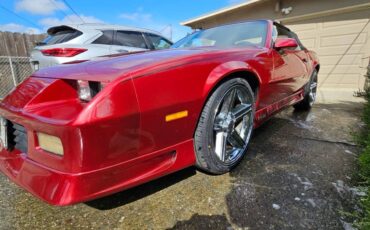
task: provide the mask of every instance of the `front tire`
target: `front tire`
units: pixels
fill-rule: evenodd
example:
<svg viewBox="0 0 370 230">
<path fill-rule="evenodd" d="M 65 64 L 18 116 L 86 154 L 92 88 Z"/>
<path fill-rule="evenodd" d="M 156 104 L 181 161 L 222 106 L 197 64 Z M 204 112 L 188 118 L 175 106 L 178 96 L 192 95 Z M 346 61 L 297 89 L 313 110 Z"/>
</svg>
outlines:
<svg viewBox="0 0 370 230">
<path fill-rule="evenodd" d="M 215 174 L 222 174 L 230 171 L 234 166 L 238 164 L 244 155 L 247 149 L 253 128 L 255 104 L 254 94 L 249 84 L 246 80 L 240 78 L 236 78 L 227 81 L 222 84 L 214 91 L 204 107 L 195 133 L 195 141 L 196 163 L 197 167 L 205 171 Z"/>
</svg>

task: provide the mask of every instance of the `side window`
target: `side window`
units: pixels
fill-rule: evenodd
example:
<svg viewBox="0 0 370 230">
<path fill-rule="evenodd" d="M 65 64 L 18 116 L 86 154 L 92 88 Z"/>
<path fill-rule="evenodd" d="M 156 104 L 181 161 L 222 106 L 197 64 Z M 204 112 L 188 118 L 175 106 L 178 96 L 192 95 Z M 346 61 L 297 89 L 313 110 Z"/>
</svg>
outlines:
<svg viewBox="0 0 370 230">
<path fill-rule="evenodd" d="M 304 49 L 303 45 L 302 45 L 297 36 L 297 35 L 290 31 L 285 29 L 285 28 L 278 26 L 274 26 L 275 29 L 276 27 L 277 34 L 277 38 L 292 38 L 296 40 L 298 44 L 298 48 L 297 46 L 296 50 L 300 50 Z"/>
<path fill-rule="evenodd" d="M 294 37 L 298 43 L 301 50 L 305 50 L 306 48 L 301 42 L 297 35 L 294 33 L 293 34 Z"/>
<path fill-rule="evenodd" d="M 107 30 L 105 31 L 101 31 L 104 33 L 94 41 L 93 40 L 92 44 L 97 44 L 110 45 L 112 44 L 113 36 L 113 32 L 115 31 L 111 30 Z"/>
<path fill-rule="evenodd" d="M 280 38 L 295 38 L 293 37 L 291 32 L 281 27 L 276 27 L 277 29 L 277 37 Z"/>
<path fill-rule="evenodd" d="M 159 35 L 150 34 L 146 34 L 155 49 L 164 49 L 169 48 L 172 44 L 167 40 L 162 37 L 158 36 Z"/>
<path fill-rule="evenodd" d="M 117 31 L 116 34 L 116 36 L 113 42 L 114 45 L 116 45 L 132 47 L 147 49 L 148 49 L 147 45 L 141 32 L 131 31 Z"/>
</svg>

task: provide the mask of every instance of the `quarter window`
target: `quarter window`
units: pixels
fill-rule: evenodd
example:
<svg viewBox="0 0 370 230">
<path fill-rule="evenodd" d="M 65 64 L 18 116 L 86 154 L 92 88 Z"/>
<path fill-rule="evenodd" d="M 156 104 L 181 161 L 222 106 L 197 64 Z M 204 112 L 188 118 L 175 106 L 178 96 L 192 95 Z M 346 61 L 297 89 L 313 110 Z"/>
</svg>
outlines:
<svg viewBox="0 0 370 230">
<path fill-rule="evenodd" d="M 115 31 L 111 30 L 105 30 L 107 31 L 103 31 L 102 30 L 103 34 L 93 42 L 91 43 L 95 44 L 99 44 L 110 45 L 112 44 L 113 36 L 113 32 Z"/>
<path fill-rule="evenodd" d="M 143 36 L 141 32 L 129 31 L 117 31 L 116 34 L 116 36 L 113 43 L 115 45 L 133 47 L 146 49 L 148 48 L 145 41 Z"/>
</svg>

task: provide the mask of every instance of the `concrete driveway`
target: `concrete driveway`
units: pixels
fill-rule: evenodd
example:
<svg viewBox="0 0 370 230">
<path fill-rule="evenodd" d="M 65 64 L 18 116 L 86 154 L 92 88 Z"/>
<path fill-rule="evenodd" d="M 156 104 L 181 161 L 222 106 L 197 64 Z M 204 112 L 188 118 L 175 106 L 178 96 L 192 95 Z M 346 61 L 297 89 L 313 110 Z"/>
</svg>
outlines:
<svg viewBox="0 0 370 230">
<path fill-rule="evenodd" d="M 355 169 L 355 163 L 358 151 L 351 141 L 351 133 L 359 129 L 361 125 L 360 119 L 362 102 L 338 102 L 329 104 L 317 104 L 310 112 L 298 113 L 291 109 L 280 113 L 255 132 L 247 155 L 236 169 L 227 175 L 219 176 L 208 175 L 190 168 L 150 183 L 99 200 L 67 207 L 52 207 L 40 201 L 13 184 L 4 176 L 0 174 L 0 229 L 164 229 L 168 228 L 181 229 L 330 229 L 342 229 L 347 226 L 341 215 L 342 211 L 353 208 L 352 199 L 354 190 L 347 186 Z"/>
</svg>

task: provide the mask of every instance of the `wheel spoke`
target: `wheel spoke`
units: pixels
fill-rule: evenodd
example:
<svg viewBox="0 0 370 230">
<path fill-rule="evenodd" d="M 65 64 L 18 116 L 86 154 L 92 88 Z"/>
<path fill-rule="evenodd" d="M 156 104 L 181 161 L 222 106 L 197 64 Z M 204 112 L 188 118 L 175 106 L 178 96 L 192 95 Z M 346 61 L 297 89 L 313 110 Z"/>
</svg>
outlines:
<svg viewBox="0 0 370 230">
<path fill-rule="evenodd" d="M 236 94 L 236 90 L 234 89 L 230 92 L 229 93 L 224 100 L 223 104 L 222 105 L 220 113 L 222 113 L 227 114 L 231 109 L 235 101 Z"/>
<path fill-rule="evenodd" d="M 310 91 L 309 98 L 310 96 L 310 101 L 313 102 L 315 101 L 316 95 L 315 93 L 311 92 Z"/>
<path fill-rule="evenodd" d="M 232 110 L 232 113 L 236 121 L 238 121 L 239 120 L 252 111 L 252 105 L 250 104 L 242 104 L 238 106 Z"/>
<path fill-rule="evenodd" d="M 215 122 L 213 126 L 214 131 L 218 131 L 222 130 L 222 124 L 223 120 L 217 118 L 216 117 Z"/>
<path fill-rule="evenodd" d="M 246 135 L 247 128 L 249 128 L 248 121 L 249 123 L 249 117 L 247 116 L 245 116 L 243 117 L 242 126 L 240 130 L 240 134 L 241 138 L 243 138 L 244 139 Z"/>
<path fill-rule="evenodd" d="M 233 147 L 238 148 L 243 148 L 245 144 L 245 142 L 244 141 L 236 131 L 233 131 L 229 137 L 228 136 L 228 140 Z"/>
<path fill-rule="evenodd" d="M 311 91 L 312 90 L 317 88 L 317 83 L 316 82 L 312 82 L 310 86 Z"/>
<path fill-rule="evenodd" d="M 238 98 L 240 102 L 243 102 L 244 96 L 240 90 L 237 90 L 237 94 L 236 92 L 237 96 L 237 98 Z"/>
<path fill-rule="evenodd" d="M 215 147 L 215 152 L 218 157 L 221 161 L 225 161 L 226 150 L 226 146 L 228 137 L 228 134 L 225 132 L 219 132 L 216 134 Z"/>
</svg>

